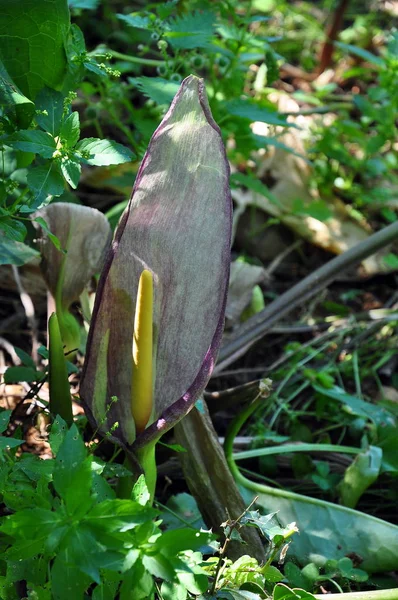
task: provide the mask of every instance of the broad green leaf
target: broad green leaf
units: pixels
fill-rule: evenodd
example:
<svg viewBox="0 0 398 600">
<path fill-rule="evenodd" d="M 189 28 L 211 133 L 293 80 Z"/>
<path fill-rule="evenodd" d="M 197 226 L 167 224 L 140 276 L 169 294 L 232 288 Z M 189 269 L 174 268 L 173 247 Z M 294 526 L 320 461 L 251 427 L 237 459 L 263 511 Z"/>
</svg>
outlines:
<svg viewBox="0 0 398 600">
<path fill-rule="evenodd" d="M 60 131 L 64 107 L 63 102 L 64 98 L 61 93 L 47 87 L 44 87 L 38 94 L 35 100 L 35 105 L 37 110 L 47 113 L 48 114 L 36 114 L 36 121 L 40 127 L 53 136 L 57 136 Z"/>
<path fill-rule="evenodd" d="M 29 99 L 34 100 L 38 92 L 45 86 L 56 89 L 61 87 L 65 76 L 67 66 L 64 45 L 70 24 L 69 12 L 66 0 L 54 0 L 50 2 L 43 0 L 32 2 L 28 0 L 2 0 L 0 16 L 0 51 L 6 69 L 12 79 L 19 88 Z"/>
<path fill-rule="evenodd" d="M 63 179 L 58 168 L 54 162 L 34 167 L 28 170 L 27 180 L 27 184 L 34 194 L 34 201 L 31 207 L 33 211 L 38 208 L 50 198 L 54 196 L 60 196 L 63 192 L 65 188 Z"/>
<path fill-rule="evenodd" d="M 256 493 L 257 503 L 265 512 L 278 511 L 278 518 L 283 524 L 295 522 L 300 532 L 293 536 L 289 549 L 289 556 L 295 558 L 301 564 L 305 564 L 309 561 L 322 564 L 329 559 L 338 559 L 352 553 L 358 554 L 363 560 L 361 567 L 370 573 L 393 570 L 398 568 L 398 527 L 369 515 L 342 506 L 281 490 L 269 488 L 269 493 Z"/>
<path fill-rule="evenodd" d="M 9 118 L 18 126 L 22 128 L 29 127 L 35 112 L 35 106 L 32 101 L 25 96 L 23 94 L 14 83 L 8 73 L 2 61 L 0 59 L 0 107 Z"/>
<path fill-rule="evenodd" d="M 56 150 L 56 143 L 54 137 L 44 131 L 36 130 L 20 130 L 7 139 L 7 144 L 22 151 L 38 154 L 44 158 L 51 158 Z"/>
<path fill-rule="evenodd" d="M 8 448 L 13 448 L 17 447 L 22 444 L 25 443 L 25 440 L 21 440 L 10 437 L 0 436 L 0 451 L 4 450 Z"/>
<path fill-rule="evenodd" d="M 60 132 L 60 136 L 63 141 L 65 141 L 70 148 L 74 147 L 78 141 L 80 136 L 80 125 L 79 114 L 77 111 L 73 111 L 63 122 L 61 126 Z"/>
<path fill-rule="evenodd" d="M 8 239 L 13 240 L 17 242 L 23 242 L 26 236 L 27 231 L 26 227 L 23 222 L 17 220 L 11 217 L 5 216 L 6 217 L 0 216 L 0 230 L 2 230 Z"/>
<path fill-rule="evenodd" d="M 43 373 L 39 372 L 34 368 L 26 366 L 18 366 L 14 367 L 9 367 L 6 371 L 4 375 L 4 379 L 5 383 L 10 384 L 10 383 L 27 382 L 29 383 L 38 381 L 42 379 Z"/>
<path fill-rule="evenodd" d="M 172 101 L 179 88 L 179 84 L 160 77 L 151 77 L 142 76 L 135 78 L 129 78 L 129 82 L 138 88 L 145 96 L 159 105 L 168 104 Z"/>
<path fill-rule="evenodd" d="M 118 164 L 131 161 L 134 157 L 133 153 L 129 149 L 122 145 L 111 140 L 103 140 L 96 138 L 87 138 L 82 140 L 76 145 L 75 150 L 76 152 L 83 153 L 89 157 L 84 159 L 84 162 L 90 165 L 98 165 L 96 166 Z"/>
<path fill-rule="evenodd" d="M 81 166 L 77 160 L 68 157 L 64 157 L 61 162 L 61 170 L 63 175 L 65 179 L 72 188 L 75 189 L 77 188 L 80 179 L 81 171 Z"/>
<path fill-rule="evenodd" d="M 38 257 L 39 253 L 25 244 L 8 239 L 5 236 L 0 234 L 0 265 L 11 264 L 18 266 L 20 266 Z"/>
</svg>

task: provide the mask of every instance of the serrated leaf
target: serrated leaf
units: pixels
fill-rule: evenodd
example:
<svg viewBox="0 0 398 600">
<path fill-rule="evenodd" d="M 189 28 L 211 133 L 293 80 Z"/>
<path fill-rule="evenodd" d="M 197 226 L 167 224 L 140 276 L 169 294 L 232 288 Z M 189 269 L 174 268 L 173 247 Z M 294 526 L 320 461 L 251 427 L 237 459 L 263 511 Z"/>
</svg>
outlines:
<svg viewBox="0 0 398 600">
<path fill-rule="evenodd" d="M 69 513 L 73 514 L 77 508 L 85 503 L 90 496 L 92 481 L 91 456 L 87 458 L 87 450 L 75 424 L 73 424 L 67 433 L 58 451 L 55 461 L 53 476 L 53 484 L 56 491 L 64 501 Z"/>
<path fill-rule="evenodd" d="M 39 256 L 39 252 L 31 248 L 27 245 L 23 243 L 12 240 L 6 238 L 4 234 L 0 233 L 0 265 L 12 264 L 18 266 L 20 266 L 30 261 Z"/>
<path fill-rule="evenodd" d="M 150 77 L 142 76 L 135 78 L 129 78 L 129 82 L 136 86 L 145 96 L 157 104 L 161 105 L 170 103 L 177 92 L 179 87 L 178 83 L 159 77 Z"/>
<path fill-rule="evenodd" d="M 76 189 L 80 179 L 81 171 L 81 165 L 74 159 L 68 157 L 64 157 L 61 162 L 61 170 L 63 175 L 65 179 L 73 189 Z"/>
<path fill-rule="evenodd" d="M 47 87 L 44 87 L 37 95 L 35 102 L 36 109 L 40 111 L 44 111 L 48 114 L 36 114 L 36 121 L 40 127 L 53 136 L 57 136 L 60 130 L 64 107 L 63 102 L 63 96 L 61 93 Z"/>
<path fill-rule="evenodd" d="M 168 24 L 168 29 L 165 33 L 164 36 L 175 49 L 187 49 L 202 48 L 208 45 L 214 32 L 214 28 L 216 17 L 211 11 L 193 11 L 192 13 L 188 13 L 170 20 Z"/>
<path fill-rule="evenodd" d="M 89 158 L 85 158 L 83 161 L 90 165 L 98 165 L 96 166 L 118 164 L 131 161 L 135 155 L 126 147 L 111 140 L 103 140 L 96 138 L 87 138 L 80 141 L 77 145 L 75 149 L 78 152 L 89 153 Z"/>
<path fill-rule="evenodd" d="M 63 141 L 65 141 L 70 148 L 74 147 L 78 141 L 80 136 L 80 126 L 79 113 L 76 111 L 74 111 L 63 121 L 60 130 L 60 136 Z"/>
<path fill-rule="evenodd" d="M 20 130 L 7 139 L 7 144 L 22 151 L 38 154 L 44 158 L 52 158 L 53 155 L 56 149 L 56 143 L 54 138 L 49 134 L 40 130 Z"/>
<path fill-rule="evenodd" d="M 27 184 L 34 194 L 34 201 L 32 207 L 31 205 L 32 210 L 36 210 L 51 197 L 56 196 L 60 196 L 63 192 L 65 188 L 63 178 L 54 162 L 49 163 L 51 164 L 42 165 L 29 169 L 27 176 Z"/>
</svg>

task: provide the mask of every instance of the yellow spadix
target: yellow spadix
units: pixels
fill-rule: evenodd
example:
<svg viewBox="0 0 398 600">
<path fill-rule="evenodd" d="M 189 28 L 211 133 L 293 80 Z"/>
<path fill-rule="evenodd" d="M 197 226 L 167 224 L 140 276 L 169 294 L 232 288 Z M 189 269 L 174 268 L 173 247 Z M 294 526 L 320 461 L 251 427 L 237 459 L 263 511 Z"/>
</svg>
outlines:
<svg viewBox="0 0 398 600">
<path fill-rule="evenodd" d="M 152 370 L 153 356 L 153 277 L 151 272 L 147 270 L 142 271 L 139 281 L 135 313 L 132 352 L 132 368 L 131 409 L 136 428 L 136 432 L 139 433 L 143 431 L 148 423 L 152 412 L 153 392 L 153 374 Z"/>
</svg>

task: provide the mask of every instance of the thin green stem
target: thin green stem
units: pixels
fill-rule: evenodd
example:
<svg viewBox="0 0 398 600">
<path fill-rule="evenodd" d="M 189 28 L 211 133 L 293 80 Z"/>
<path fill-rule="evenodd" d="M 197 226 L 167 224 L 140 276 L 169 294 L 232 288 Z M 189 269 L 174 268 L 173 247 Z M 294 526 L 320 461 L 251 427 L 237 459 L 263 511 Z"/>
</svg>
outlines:
<svg viewBox="0 0 398 600">
<path fill-rule="evenodd" d="M 133 63 L 138 64 L 150 66 L 163 66 L 166 62 L 162 60 L 150 59 L 128 55 L 114 50 L 109 50 L 113 57 L 124 61 Z"/>
<path fill-rule="evenodd" d="M 337 452 L 349 454 L 359 454 L 364 451 L 360 448 L 347 446 L 330 444 L 292 443 L 284 445 L 253 449 L 252 450 L 233 453 L 234 460 L 240 460 L 275 454 L 281 454 L 299 452 Z"/>
</svg>

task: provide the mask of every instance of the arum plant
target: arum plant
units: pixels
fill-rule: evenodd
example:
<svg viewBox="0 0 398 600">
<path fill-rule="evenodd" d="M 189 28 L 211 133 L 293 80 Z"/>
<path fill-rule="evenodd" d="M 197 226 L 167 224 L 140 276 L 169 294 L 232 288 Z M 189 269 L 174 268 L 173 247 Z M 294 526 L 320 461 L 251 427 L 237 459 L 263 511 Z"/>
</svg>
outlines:
<svg viewBox="0 0 398 600">
<path fill-rule="evenodd" d="M 69 353 L 80 346 L 80 326 L 70 311 L 71 304 L 78 300 L 89 280 L 102 267 L 105 253 L 111 242 L 111 231 L 109 223 L 104 215 L 95 209 L 74 204 L 59 202 L 46 207 L 35 214 L 34 224 L 40 227 L 40 236 L 39 244 L 42 256 L 41 269 L 50 292 L 54 300 L 56 313 L 65 353 Z"/>
<path fill-rule="evenodd" d="M 229 187 L 229 168 L 219 128 L 212 118 L 202 80 L 191 76 L 184 80 L 167 113 L 152 137 L 136 178 L 132 196 L 118 227 L 100 279 L 89 335 L 86 360 L 81 383 L 81 395 L 90 418 L 100 431 L 110 434 L 140 461 L 153 495 L 155 479 L 154 448 L 159 438 L 191 409 L 208 381 L 214 365 L 222 334 L 229 272 L 231 229 L 231 201 Z"/>
</svg>

